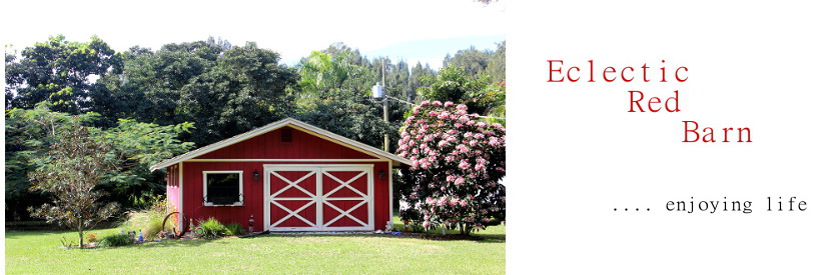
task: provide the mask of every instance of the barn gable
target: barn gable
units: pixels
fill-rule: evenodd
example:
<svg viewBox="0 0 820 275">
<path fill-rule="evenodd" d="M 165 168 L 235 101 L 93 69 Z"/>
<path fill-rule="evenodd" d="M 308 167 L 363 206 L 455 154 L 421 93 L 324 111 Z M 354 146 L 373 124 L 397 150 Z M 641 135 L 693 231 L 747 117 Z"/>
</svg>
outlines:
<svg viewBox="0 0 820 275">
<path fill-rule="evenodd" d="M 397 167 L 403 164 L 410 165 L 410 161 L 362 143 L 349 139 L 292 118 L 287 118 L 258 128 L 250 131 L 189 152 L 153 165 L 151 171 L 168 167 L 177 163 L 193 159 L 291 159 L 296 160 L 306 155 L 321 159 L 383 159 L 390 160 L 393 167 Z"/>
</svg>

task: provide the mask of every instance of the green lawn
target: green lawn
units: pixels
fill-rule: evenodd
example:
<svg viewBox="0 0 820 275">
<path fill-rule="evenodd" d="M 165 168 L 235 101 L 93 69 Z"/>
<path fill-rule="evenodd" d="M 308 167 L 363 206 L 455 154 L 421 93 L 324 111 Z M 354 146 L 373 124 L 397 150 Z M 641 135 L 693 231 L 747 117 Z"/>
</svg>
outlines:
<svg viewBox="0 0 820 275">
<path fill-rule="evenodd" d="M 277 273 L 300 274 L 308 273 L 393 274 L 502 274 L 505 270 L 505 226 L 494 226 L 475 235 L 487 237 L 481 241 L 438 241 L 370 234 L 366 235 L 265 235 L 249 238 L 229 238 L 216 240 L 168 241 L 114 248 L 78 249 L 60 249 L 60 238 L 75 239 L 76 232 L 6 231 L 6 274 L 115 273 L 137 274 L 148 273 L 180 273 L 184 274 L 201 273 Z M 91 230 L 100 236 L 119 231 L 119 229 Z"/>
</svg>

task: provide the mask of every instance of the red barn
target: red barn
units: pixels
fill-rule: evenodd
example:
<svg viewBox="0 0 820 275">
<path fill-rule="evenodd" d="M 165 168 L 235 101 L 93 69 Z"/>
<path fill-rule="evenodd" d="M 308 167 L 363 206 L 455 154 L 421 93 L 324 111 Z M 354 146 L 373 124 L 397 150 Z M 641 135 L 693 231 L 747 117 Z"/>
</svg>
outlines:
<svg viewBox="0 0 820 275">
<path fill-rule="evenodd" d="M 186 153 L 153 165 L 151 170 L 167 168 L 167 196 L 170 206 L 195 221 L 213 217 L 224 223 L 240 223 L 247 229 L 250 217 L 254 217 L 254 231 L 366 231 L 383 229 L 392 216 L 392 169 L 401 165 L 409 165 L 411 161 L 294 119 L 288 118 Z"/>
</svg>

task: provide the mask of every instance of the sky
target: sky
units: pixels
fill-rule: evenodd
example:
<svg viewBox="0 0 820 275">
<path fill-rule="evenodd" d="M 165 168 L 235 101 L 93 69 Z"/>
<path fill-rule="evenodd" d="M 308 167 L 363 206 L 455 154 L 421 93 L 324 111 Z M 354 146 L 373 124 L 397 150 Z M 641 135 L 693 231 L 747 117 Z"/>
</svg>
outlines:
<svg viewBox="0 0 820 275">
<path fill-rule="evenodd" d="M 3 10 L 19 11 L 3 14 L 2 43 L 13 45 L 13 49 L 19 50 L 45 40 L 51 35 L 62 34 L 70 41 L 86 42 L 95 34 L 117 51 L 124 51 L 136 45 L 156 50 L 165 44 L 203 40 L 211 36 L 227 40 L 234 45 L 244 45 L 246 41 L 256 42 L 261 47 L 279 52 L 284 63 L 292 65 L 312 51 L 325 49 L 332 43 L 341 42 L 360 50 L 366 57 L 388 56 L 394 59 L 403 59 L 412 64 L 423 62 L 437 68 L 446 54 L 474 46 L 479 50 L 496 48 L 496 43 L 505 40 L 504 24 L 505 2 L 501 1 L 487 5 L 471 0 L 378 1 L 374 0 L 348 1 L 250 1 L 194 2 L 149 0 L 145 1 L 131 1 L 126 5 L 114 5 L 106 1 L 61 1 L 32 7 L 30 2 L 16 1 L 2 5 Z"/>
</svg>

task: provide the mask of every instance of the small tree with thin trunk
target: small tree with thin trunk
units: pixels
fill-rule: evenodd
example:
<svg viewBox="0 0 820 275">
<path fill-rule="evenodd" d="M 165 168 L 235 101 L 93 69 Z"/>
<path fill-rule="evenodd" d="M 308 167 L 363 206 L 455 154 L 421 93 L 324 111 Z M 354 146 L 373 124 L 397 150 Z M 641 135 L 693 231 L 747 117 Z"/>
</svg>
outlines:
<svg viewBox="0 0 820 275">
<path fill-rule="evenodd" d="M 88 127 L 83 126 L 75 120 L 69 130 L 56 134 L 54 143 L 50 146 L 51 151 L 44 156 L 34 160 L 39 168 L 29 174 L 32 181 L 31 191 L 39 191 L 50 193 L 53 199 L 52 204 L 45 204 L 38 208 L 30 207 L 29 211 L 33 217 L 45 219 L 49 222 L 54 222 L 77 231 L 80 247 L 83 247 L 83 232 L 115 214 L 120 207 L 115 203 L 104 204 L 97 201 L 105 194 L 95 188 L 106 172 L 116 168 L 114 158 L 107 156 L 111 146 L 106 140 L 93 138 Z"/>
</svg>

